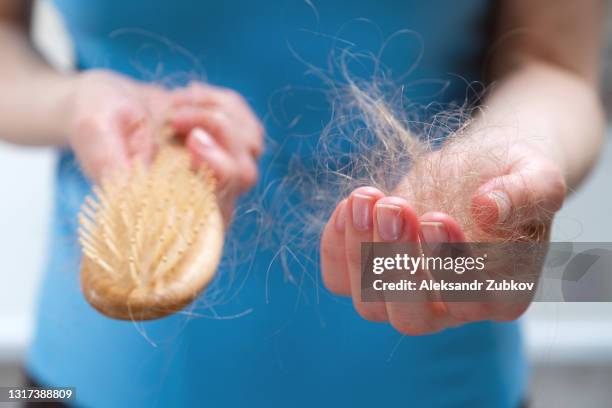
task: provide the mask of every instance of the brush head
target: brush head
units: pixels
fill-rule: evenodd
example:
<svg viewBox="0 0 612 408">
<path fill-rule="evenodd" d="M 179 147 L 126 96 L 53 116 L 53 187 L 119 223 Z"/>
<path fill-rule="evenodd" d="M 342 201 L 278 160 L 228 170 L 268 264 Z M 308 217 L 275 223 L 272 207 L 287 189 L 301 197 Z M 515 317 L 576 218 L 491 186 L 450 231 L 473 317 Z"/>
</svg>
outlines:
<svg viewBox="0 0 612 408">
<path fill-rule="evenodd" d="M 79 216 L 80 226 L 79 234 L 83 253 L 81 267 L 81 285 L 85 298 L 96 309 L 109 317 L 125 320 L 148 320 L 160 318 L 181 310 L 195 299 L 213 278 L 222 254 L 224 227 L 215 194 L 215 184 L 211 172 L 204 170 L 196 172 L 191 169 L 189 153 L 181 146 L 165 145 L 160 150 L 151 166 L 147 168 L 141 161 L 135 160 L 129 172 L 115 175 L 94 188 L 94 197 L 87 197 Z"/>
</svg>

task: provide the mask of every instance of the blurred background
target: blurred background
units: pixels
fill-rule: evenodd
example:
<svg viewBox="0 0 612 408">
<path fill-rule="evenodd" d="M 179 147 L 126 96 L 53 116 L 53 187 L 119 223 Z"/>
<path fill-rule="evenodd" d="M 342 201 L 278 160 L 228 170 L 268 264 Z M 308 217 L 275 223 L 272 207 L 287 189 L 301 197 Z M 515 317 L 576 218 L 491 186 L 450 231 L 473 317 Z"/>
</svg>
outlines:
<svg viewBox="0 0 612 408">
<path fill-rule="evenodd" d="M 0 290 L 0 386 L 20 384 L 20 362 L 31 334 L 37 287 L 45 256 L 45 247 L 50 210 L 54 155 L 50 149 L 24 149 L 0 143 L 0 251 L 2 255 Z M 532 407 L 612 407 L 612 303 L 594 303 L 570 304 L 540 303 L 533 305 L 523 320 L 526 333 L 526 343 L 535 368 L 531 384 Z M 552 239 L 559 241 L 612 242 L 612 131 L 611 127 L 599 164 L 589 179 L 575 196 L 570 198 L 557 217 Z M 44 54 L 60 69 L 70 69 L 72 58 L 70 45 L 59 18 L 47 0 L 40 0 L 36 6 L 34 36 Z M 607 44 L 604 50 L 602 92 L 608 111 L 612 114 L 612 50 Z M 611 24 L 607 24 L 606 38 L 612 38 Z M 612 24 L 612 12 L 608 6 L 607 21 Z"/>
</svg>

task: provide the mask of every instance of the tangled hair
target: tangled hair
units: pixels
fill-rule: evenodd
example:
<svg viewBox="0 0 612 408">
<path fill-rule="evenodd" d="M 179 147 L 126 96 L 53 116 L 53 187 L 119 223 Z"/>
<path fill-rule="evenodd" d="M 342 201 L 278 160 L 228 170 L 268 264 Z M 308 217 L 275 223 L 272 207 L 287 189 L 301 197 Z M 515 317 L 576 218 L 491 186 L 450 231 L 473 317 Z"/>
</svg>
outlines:
<svg viewBox="0 0 612 408">
<path fill-rule="evenodd" d="M 288 174 L 279 190 L 298 194 L 300 199 L 291 203 L 288 209 L 268 209 L 279 227 L 275 230 L 281 236 L 269 242 L 282 242 L 280 252 L 289 248 L 292 254 L 303 252 L 318 240 L 324 226 L 337 204 L 357 187 L 374 186 L 386 194 L 406 198 L 419 216 L 430 211 L 439 211 L 451 215 L 464 230 L 468 242 L 536 242 L 549 232 L 538 226 L 526 228 L 519 209 L 514 209 L 511 219 L 486 231 L 476 222 L 483 210 L 472 201 L 478 189 L 491 179 L 508 173 L 506 157 L 513 147 L 511 139 L 501 140 L 496 135 L 510 135 L 513 129 L 501 129 L 499 125 L 486 123 L 486 108 L 466 99 L 462 104 L 444 106 L 432 104 L 423 106 L 411 101 L 404 96 L 405 87 L 397 85 L 386 73 L 365 79 L 359 79 L 349 74 L 341 58 L 342 83 L 333 82 L 323 75 L 329 90 L 328 95 L 332 109 L 332 118 L 322 131 L 311 157 L 306 160 L 296 155 L 291 160 Z M 485 90 L 476 96 L 481 99 Z"/>
</svg>

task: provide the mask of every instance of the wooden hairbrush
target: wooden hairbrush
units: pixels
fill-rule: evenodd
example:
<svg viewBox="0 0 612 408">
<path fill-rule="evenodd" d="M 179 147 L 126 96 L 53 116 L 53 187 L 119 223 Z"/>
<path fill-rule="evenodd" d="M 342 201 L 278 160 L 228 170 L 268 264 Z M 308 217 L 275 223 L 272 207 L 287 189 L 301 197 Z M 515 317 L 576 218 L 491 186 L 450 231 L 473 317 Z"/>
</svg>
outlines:
<svg viewBox="0 0 612 408">
<path fill-rule="evenodd" d="M 166 142 L 161 146 L 153 163 L 148 168 L 139 160 L 134 161 L 128 173 L 114 176 L 94 187 L 94 197 L 87 197 L 79 217 L 80 224 L 79 237 L 83 252 L 81 264 L 81 285 L 85 298 L 95 309 L 112 318 L 126 320 L 150 320 L 160 318 L 179 311 L 192 302 L 212 280 L 221 257 L 224 237 L 224 224 L 216 198 L 214 178 L 209 170 L 191 170 L 190 154 L 183 146 Z"/>
</svg>

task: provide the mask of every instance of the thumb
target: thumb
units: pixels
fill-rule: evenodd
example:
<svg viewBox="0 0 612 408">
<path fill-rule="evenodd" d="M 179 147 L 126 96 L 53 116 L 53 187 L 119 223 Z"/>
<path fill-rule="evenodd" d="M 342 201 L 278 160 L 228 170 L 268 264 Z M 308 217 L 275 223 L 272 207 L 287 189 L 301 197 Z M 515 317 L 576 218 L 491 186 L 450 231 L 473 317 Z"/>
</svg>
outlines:
<svg viewBox="0 0 612 408">
<path fill-rule="evenodd" d="M 550 222 L 555 214 L 562 206 L 567 190 L 564 178 L 556 165 L 547 161 L 531 161 L 517 166 L 508 174 L 491 179 L 479 188 L 472 198 L 472 215 L 479 226 L 485 230 L 497 229 L 512 226 L 522 226 Z"/>
</svg>

